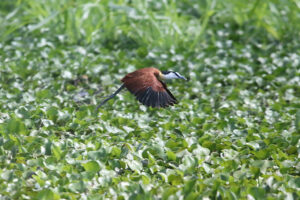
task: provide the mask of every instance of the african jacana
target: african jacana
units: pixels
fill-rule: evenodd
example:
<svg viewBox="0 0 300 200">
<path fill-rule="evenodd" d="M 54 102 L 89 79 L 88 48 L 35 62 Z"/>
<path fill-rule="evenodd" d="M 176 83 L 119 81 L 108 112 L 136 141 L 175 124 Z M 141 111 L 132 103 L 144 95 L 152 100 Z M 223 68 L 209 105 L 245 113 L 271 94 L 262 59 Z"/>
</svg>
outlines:
<svg viewBox="0 0 300 200">
<path fill-rule="evenodd" d="M 147 68 L 143 68 L 128 74 L 121 80 L 123 83 L 119 89 L 114 93 L 106 99 L 101 102 L 96 109 L 100 107 L 109 100 L 116 96 L 121 90 L 125 87 L 133 94 L 135 95 L 137 100 L 138 100 L 143 104 L 147 106 L 156 107 L 166 107 L 171 106 L 177 103 L 177 100 L 167 88 L 166 84 L 162 81 L 168 79 L 181 79 L 188 80 L 177 72 L 169 71 L 161 71 L 152 67 Z"/>
</svg>

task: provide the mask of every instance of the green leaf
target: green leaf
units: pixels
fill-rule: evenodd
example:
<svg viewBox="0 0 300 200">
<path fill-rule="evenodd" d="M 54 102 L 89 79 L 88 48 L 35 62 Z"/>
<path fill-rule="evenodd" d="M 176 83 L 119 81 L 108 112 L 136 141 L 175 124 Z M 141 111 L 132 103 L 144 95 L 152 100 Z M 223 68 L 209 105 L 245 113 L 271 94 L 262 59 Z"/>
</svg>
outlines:
<svg viewBox="0 0 300 200">
<path fill-rule="evenodd" d="M 266 195 L 266 190 L 262 188 L 255 187 L 252 187 L 249 189 L 249 193 L 256 199 L 265 199 Z"/>
<path fill-rule="evenodd" d="M 20 119 L 16 118 L 12 118 L 8 120 L 7 120 L 5 124 L 5 127 L 4 128 L 6 133 L 9 134 L 20 134 L 25 135 L 27 132 L 27 130 L 24 123 Z"/>
<path fill-rule="evenodd" d="M 44 189 L 40 191 L 39 191 L 37 195 L 37 198 L 43 200 L 51 200 L 56 199 L 54 194 L 52 191 L 53 190 L 48 189 Z"/>
<path fill-rule="evenodd" d="M 83 181 L 78 181 L 80 182 L 71 183 L 69 186 L 70 190 L 74 192 L 78 192 L 81 193 L 85 192 L 86 188 L 86 187 Z"/>
<path fill-rule="evenodd" d="M 299 177 L 297 178 L 296 178 L 294 182 L 295 182 L 297 188 L 300 188 L 300 177 Z"/>
<path fill-rule="evenodd" d="M 182 182 L 183 181 L 181 176 L 177 174 L 170 174 L 168 177 L 168 182 L 173 185 L 180 185 Z"/>
<path fill-rule="evenodd" d="M 1 178 L 7 181 L 8 181 L 12 180 L 13 176 L 13 171 L 11 170 L 7 170 L 3 172 L 2 170 L 1 177 Z"/>
<path fill-rule="evenodd" d="M 82 165 L 86 171 L 90 172 L 94 172 L 95 173 L 99 171 L 100 171 L 100 167 L 98 163 L 95 161 L 90 161 L 88 162 L 87 162 L 83 164 Z"/>
<path fill-rule="evenodd" d="M 296 129 L 299 133 L 300 131 L 300 109 L 298 109 L 296 113 L 295 123 L 296 127 Z"/>
<path fill-rule="evenodd" d="M 163 190 L 163 195 L 162 199 L 165 200 L 167 200 L 171 198 L 169 197 L 173 195 L 179 190 L 175 187 L 170 187 Z"/>
<path fill-rule="evenodd" d="M 274 162 L 266 160 L 256 160 L 252 162 L 251 161 L 251 165 L 256 167 L 263 173 L 264 173 L 268 170 L 267 169 L 274 166 Z"/>
<path fill-rule="evenodd" d="M 141 163 L 135 160 L 134 160 L 127 162 L 127 163 L 131 170 L 136 171 L 138 172 L 142 170 L 142 168 L 143 168 Z"/>
<path fill-rule="evenodd" d="M 49 119 L 53 121 L 54 122 L 56 122 L 58 117 L 58 109 L 55 107 L 51 107 L 47 110 L 46 114 L 48 118 Z"/>
<path fill-rule="evenodd" d="M 171 160 L 175 161 L 176 159 L 176 154 L 175 153 L 171 151 L 167 151 L 166 154 L 167 152 L 167 156 L 169 160 Z"/>
<path fill-rule="evenodd" d="M 52 152 L 58 161 L 59 160 L 63 157 L 60 156 L 62 156 L 62 152 L 59 146 L 53 145 L 52 146 Z"/>
<path fill-rule="evenodd" d="M 111 155 L 116 157 L 120 157 L 121 153 L 121 149 L 120 149 L 116 147 L 112 147 L 111 154 Z"/>
</svg>

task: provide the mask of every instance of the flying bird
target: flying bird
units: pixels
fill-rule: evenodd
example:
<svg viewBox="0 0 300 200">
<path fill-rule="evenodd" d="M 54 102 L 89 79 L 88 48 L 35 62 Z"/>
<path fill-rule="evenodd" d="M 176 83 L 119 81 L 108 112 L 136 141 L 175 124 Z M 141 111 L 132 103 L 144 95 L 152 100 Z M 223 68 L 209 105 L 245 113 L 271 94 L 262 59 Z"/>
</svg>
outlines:
<svg viewBox="0 0 300 200">
<path fill-rule="evenodd" d="M 152 67 L 147 68 L 143 68 L 128 74 L 123 78 L 121 80 L 123 83 L 119 89 L 114 93 L 106 99 L 101 102 L 97 107 L 96 110 L 104 104 L 109 100 L 116 96 L 123 88 L 127 88 L 130 92 L 136 96 L 136 99 L 146 106 L 157 107 L 157 108 L 162 107 L 162 108 L 166 107 L 171 106 L 177 103 L 177 100 L 167 88 L 167 87 L 163 80 L 174 79 L 181 79 L 188 80 L 177 72 L 169 71 L 161 71 Z"/>
</svg>

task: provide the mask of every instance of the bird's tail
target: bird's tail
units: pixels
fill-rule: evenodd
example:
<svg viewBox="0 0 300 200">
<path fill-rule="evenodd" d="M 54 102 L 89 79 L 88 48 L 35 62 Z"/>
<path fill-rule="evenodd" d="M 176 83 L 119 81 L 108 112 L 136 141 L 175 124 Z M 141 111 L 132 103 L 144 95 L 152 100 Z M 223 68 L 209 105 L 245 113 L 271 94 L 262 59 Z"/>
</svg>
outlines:
<svg viewBox="0 0 300 200">
<path fill-rule="evenodd" d="M 99 108 L 109 100 L 116 96 L 125 86 L 123 83 L 120 88 L 106 99 L 104 100 L 96 107 L 96 110 L 97 112 Z"/>
</svg>

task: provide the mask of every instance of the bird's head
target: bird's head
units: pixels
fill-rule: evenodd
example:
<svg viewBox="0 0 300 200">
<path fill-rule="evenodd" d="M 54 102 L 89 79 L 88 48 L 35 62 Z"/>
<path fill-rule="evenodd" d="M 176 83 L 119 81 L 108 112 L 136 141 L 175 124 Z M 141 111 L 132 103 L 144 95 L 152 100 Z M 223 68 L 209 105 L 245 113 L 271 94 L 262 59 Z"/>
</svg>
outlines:
<svg viewBox="0 0 300 200">
<path fill-rule="evenodd" d="M 161 79 L 166 79 L 164 80 L 173 79 L 182 79 L 187 81 L 187 79 L 183 76 L 177 72 L 169 71 L 162 71 L 161 76 L 160 74 Z"/>
</svg>

